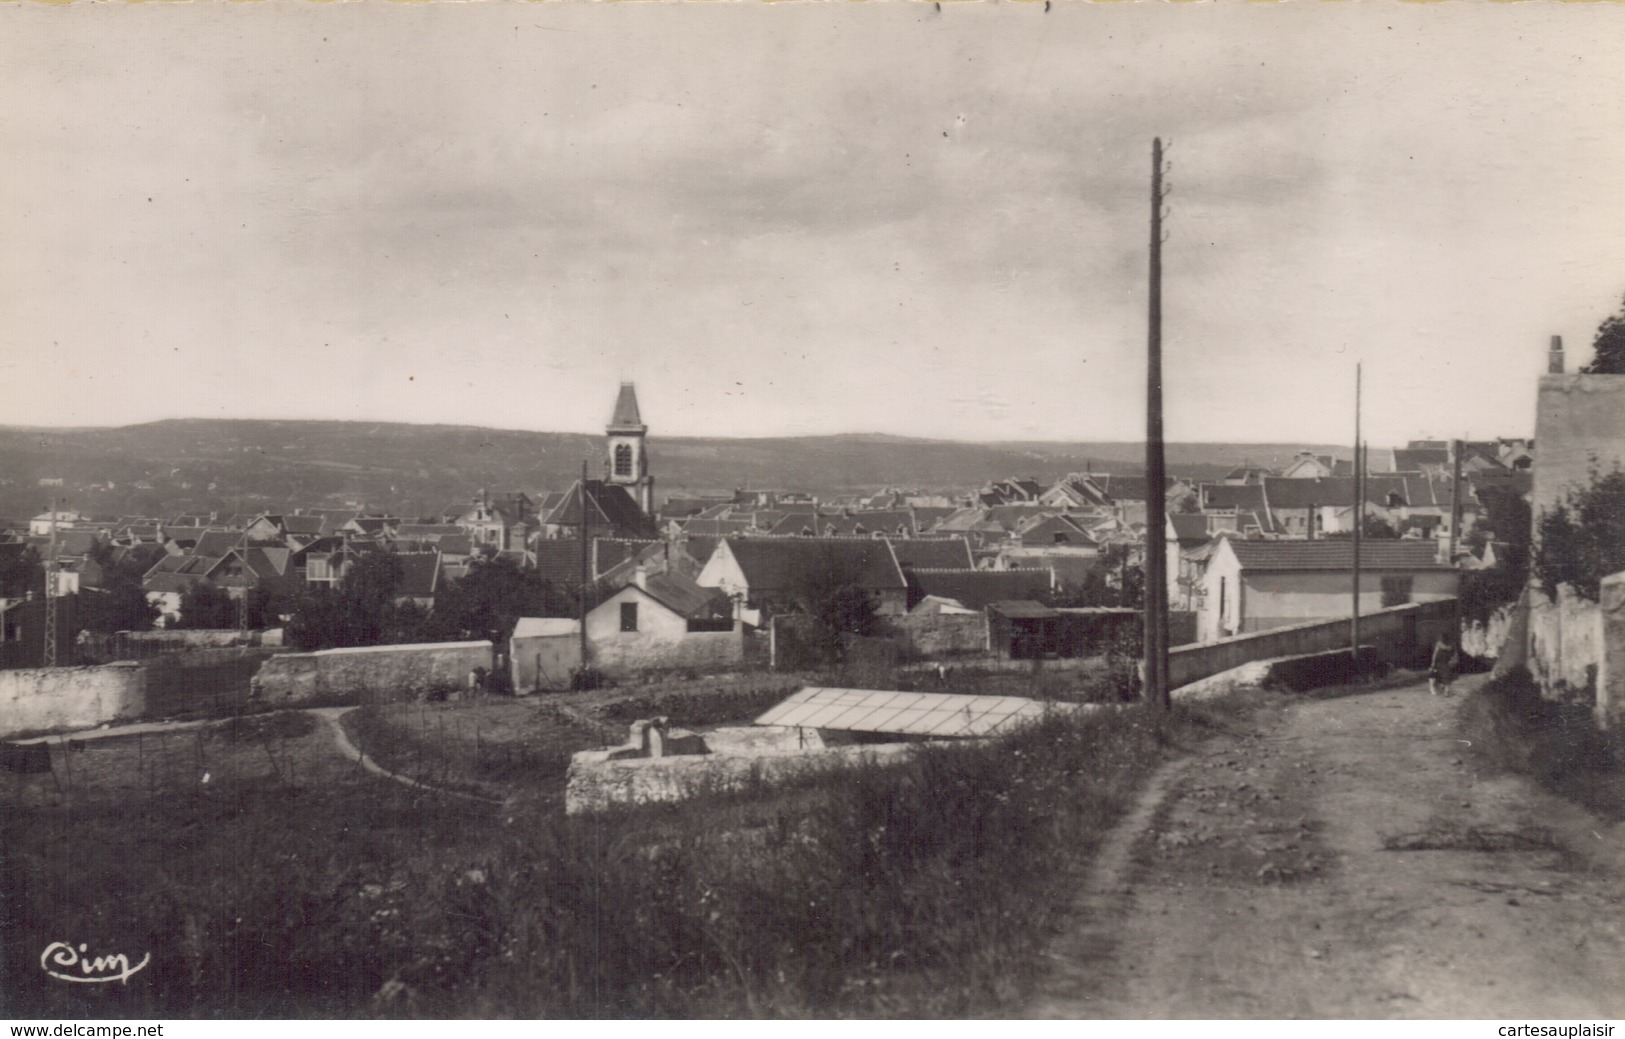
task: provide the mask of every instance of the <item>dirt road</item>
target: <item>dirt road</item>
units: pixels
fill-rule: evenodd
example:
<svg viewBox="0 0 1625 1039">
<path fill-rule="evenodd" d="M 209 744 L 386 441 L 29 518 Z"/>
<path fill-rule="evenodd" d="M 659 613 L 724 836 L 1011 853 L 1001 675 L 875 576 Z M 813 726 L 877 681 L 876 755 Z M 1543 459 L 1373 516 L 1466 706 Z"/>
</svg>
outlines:
<svg viewBox="0 0 1625 1039">
<path fill-rule="evenodd" d="M 1053 967 L 1024 1016 L 1080 1018 L 1617 1018 L 1625 1014 L 1625 832 L 1517 777 L 1486 772 L 1459 737 L 1455 699 L 1430 698 L 1424 684 L 1273 708 L 1160 773 L 1131 817 L 1114 832 L 1079 898 L 1080 922 L 1060 937 L 1050 953 Z"/>
</svg>

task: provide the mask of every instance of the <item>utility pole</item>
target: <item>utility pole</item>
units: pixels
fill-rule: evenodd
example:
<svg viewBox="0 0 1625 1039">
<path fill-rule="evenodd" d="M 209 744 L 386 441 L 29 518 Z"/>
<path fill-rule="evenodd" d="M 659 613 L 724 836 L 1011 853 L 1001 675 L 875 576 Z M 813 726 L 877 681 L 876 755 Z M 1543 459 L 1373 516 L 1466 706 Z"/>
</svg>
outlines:
<svg viewBox="0 0 1625 1039">
<path fill-rule="evenodd" d="M 58 502 L 54 496 L 51 501 L 49 523 L 50 538 L 47 558 L 44 566 L 45 588 L 45 626 L 43 652 L 43 667 L 56 667 L 58 662 L 58 626 L 59 622 L 57 597 L 58 540 L 57 536 Z"/>
<path fill-rule="evenodd" d="M 580 539 L 578 610 L 580 672 L 584 689 L 588 665 L 589 653 L 586 625 L 590 575 L 589 561 L 590 543 L 590 517 L 588 507 L 588 463 L 584 459 L 582 463 L 579 499 L 580 513 L 579 535 Z"/>
<path fill-rule="evenodd" d="M 1361 396 L 1362 366 L 1357 362 L 1356 376 L 1354 458 L 1354 499 L 1352 545 L 1352 603 L 1351 646 L 1355 675 L 1359 675 L 1360 651 L 1360 599 L 1361 577 L 1361 548 L 1363 533 L 1364 496 L 1362 474 L 1363 470 L 1361 424 Z"/>
<path fill-rule="evenodd" d="M 1457 440 L 1452 443 L 1452 473 L 1450 526 L 1448 537 L 1446 563 L 1453 568 L 1457 568 L 1457 548 L 1462 516 L 1460 493 L 1462 477 L 1462 462 L 1463 440 Z M 1458 638 L 1461 630 L 1461 600 L 1458 588 L 1453 619 L 1453 638 Z"/>
<path fill-rule="evenodd" d="M 1153 139 L 1149 270 L 1147 400 L 1147 427 L 1145 451 L 1146 495 L 1147 500 L 1144 606 L 1144 701 L 1165 709 L 1170 706 L 1168 663 L 1166 548 L 1164 529 L 1167 522 L 1162 390 L 1161 248 L 1164 240 L 1163 211 L 1165 199 L 1163 146 L 1160 138 Z"/>
</svg>

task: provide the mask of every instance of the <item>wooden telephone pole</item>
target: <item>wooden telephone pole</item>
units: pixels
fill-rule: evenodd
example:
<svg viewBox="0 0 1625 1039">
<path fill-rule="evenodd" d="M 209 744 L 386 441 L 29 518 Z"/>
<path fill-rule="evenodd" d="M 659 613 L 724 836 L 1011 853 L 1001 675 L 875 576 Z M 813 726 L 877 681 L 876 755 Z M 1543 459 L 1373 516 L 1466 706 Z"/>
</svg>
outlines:
<svg viewBox="0 0 1625 1039">
<path fill-rule="evenodd" d="M 58 635 L 59 620 L 58 595 L 58 501 L 53 497 L 50 507 L 49 527 L 50 537 L 47 557 L 44 565 L 45 589 L 43 666 L 48 668 L 57 667 L 59 654 Z"/>
<path fill-rule="evenodd" d="M 1168 608 L 1166 543 L 1164 531 L 1167 522 L 1162 390 L 1161 248 L 1164 240 L 1163 211 L 1165 199 L 1163 145 L 1160 137 L 1153 140 L 1149 274 L 1147 402 L 1147 423 L 1145 453 L 1146 495 L 1147 499 L 1144 598 L 1144 701 L 1166 709 L 1170 704 L 1168 664 Z"/>
<path fill-rule="evenodd" d="M 1356 678 L 1359 674 L 1360 636 L 1361 549 L 1363 533 L 1364 501 L 1362 441 L 1361 436 L 1361 396 L 1362 366 L 1357 362 L 1356 374 L 1354 460 L 1354 489 L 1352 545 L 1352 601 L 1351 648 Z"/>
</svg>

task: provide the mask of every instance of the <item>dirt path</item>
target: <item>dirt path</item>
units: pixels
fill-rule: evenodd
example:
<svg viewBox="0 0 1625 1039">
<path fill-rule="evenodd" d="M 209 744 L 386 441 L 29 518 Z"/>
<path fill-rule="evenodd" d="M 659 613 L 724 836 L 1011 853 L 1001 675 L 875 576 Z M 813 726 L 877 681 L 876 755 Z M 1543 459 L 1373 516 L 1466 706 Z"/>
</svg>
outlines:
<svg viewBox="0 0 1625 1039">
<path fill-rule="evenodd" d="M 1216 741 L 1158 775 L 1138 808 L 1110 838 L 1079 901 L 1081 922 L 1051 950 L 1053 969 L 1022 1016 L 1141 1018 L 1615 1018 L 1625 1015 L 1625 833 L 1515 776 L 1483 774 L 1456 732 L 1456 699 L 1430 698 L 1424 685 L 1293 704 Z"/>
</svg>

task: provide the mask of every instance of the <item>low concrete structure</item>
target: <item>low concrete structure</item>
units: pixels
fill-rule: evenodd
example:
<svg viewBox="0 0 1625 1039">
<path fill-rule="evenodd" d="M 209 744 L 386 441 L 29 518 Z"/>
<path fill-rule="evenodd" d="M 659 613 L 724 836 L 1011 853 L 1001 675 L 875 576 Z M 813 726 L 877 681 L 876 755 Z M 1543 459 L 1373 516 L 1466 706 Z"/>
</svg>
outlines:
<svg viewBox="0 0 1625 1039">
<path fill-rule="evenodd" d="M 415 699 L 467 689 L 469 674 L 477 668 L 488 673 L 493 665 L 493 644 L 488 641 L 396 645 L 325 650 L 309 653 L 281 654 L 268 659 L 251 681 L 251 699 L 278 704 L 361 704 Z"/>
<path fill-rule="evenodd" d="M 665 727 L 662 719 L 634 721 L 627 743 L 620 747 L 578 752 L 572 758 L 566 784 L 566 812 L 572 814 L 604 811 L 619 806 L 680 801 L 695 796 L 733 792 L 777 784 L 814 772 L 865 762 L 895 759 L 912 749 L 912 743 L 826 748 L 816 730 L 785 726 L 756 726 L 719 729 L 699 735 Z"/>
<path fill-rule="evenodd" d="M 68 731 L 139 718 L 146 709 L 146 671 L 137 664 L 117 663 L 102 666 L 0 670 L 0 738 L 12 738 L 20 735 Z"/>
<path fill-rule="evenodd" d="M 570 688 L 572 674 L 580 665 L 580 624 L 578 620 L 559 618 L 519 618 L 510 640 L 510 663 L 513 691 L 518 694 Z"/>
</svg>

